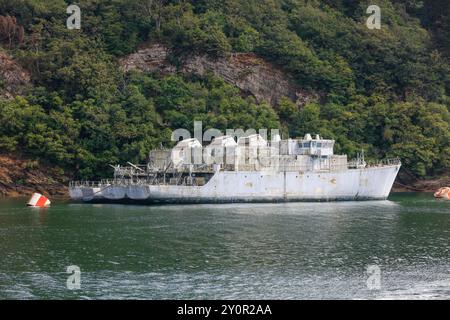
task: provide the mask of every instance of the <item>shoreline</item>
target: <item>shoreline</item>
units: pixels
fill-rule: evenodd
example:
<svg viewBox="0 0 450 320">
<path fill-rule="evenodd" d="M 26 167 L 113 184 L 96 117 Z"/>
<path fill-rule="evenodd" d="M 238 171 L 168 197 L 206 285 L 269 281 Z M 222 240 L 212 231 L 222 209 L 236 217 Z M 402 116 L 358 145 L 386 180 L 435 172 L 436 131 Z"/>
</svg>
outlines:
<svg viewBox="0 0 450 320">
<path fill-rule="evenodd" d="M 40 162 L 26 159 L 17 155 L 10 155 L 0 154 L 0 198 L 7 197 L 25 197 L 30 196 L 35 192 L 40 193 L 50 198 L 55 198 L 70 199 L 69 194 L 69 183 L 73 175 L 62 170 Z M 439 177 L 431 177 L 427 179 L 418 179 L 409 174 L 403 174 L 397 177 L 391 191 L 396 193 L 401 192 L 417 192 L 432 193 L 436 191 L 440 188 L 450 186 L 450 175 L 446 174 Z"/>
<path fill-rule="evenodd" d="M 35 183 L 28 185 L 16 185 L 6 184 L 0 180 L 0 198 L 17 198 L 28 197 L 37 192 L 54 199 L 70 199 L 68 187 L 62 183 L 57 183 L 52 185 Z M 447 176 L 446 178 L 425 180 L 419 180 L 415 183 L 406 185 L 396 180 L 391 190 L 391 193 L 433 193 L 442 187 L 450 186 L 450 180 Z"/>
<path fill-rule="evenodd" d="M 0 154 L 0 196 L 6 196 L 10 197 L 21 196 L 31 196 L 35 191 L 46 196 L 54 197 L 61 196 L 69 196 L 68 187 L 71 177 L 61 169 L 41 162 L 36 160 L 32 160 L 16 155 L 10 155 Z"/>
<path fill-rule="evenodd" d="M 446 187 L 450 186 L 450 176 L 443 176 L 438 178 L 422 179 L 417 179 L 413 182 L 403 182 L 401 178 L 397 177 L 392 188 L 392 192 L 422 192 L 429 193 L 429 192 L 433 193 L 437 191 L 440 187 Z"/>
<path fill-rule="evenodd" d="M 7 194 L 0 194 L 0 200 L 11 199 L 28 199 L 35 192 L 37 192 L 41 193 L 46 196 L 49 197 L 50 201 L 56 200 L 65 201 L 71 200 L 71 199 L 68 193 L 63 195 L 61 194 L 50 194 L 46 192 L 32 191 L 34 192 L 29 192 L 21 193 L 14 192 Z M 435 192 L 433 191 L 427 191 L 429 190 L 421 191 L 417 191 L 405 189 L 405 190 L 398 188 L 395 189 L 393 188 L 390 193 L 391 194 L 413 193 L 426 194 L 432 194 Z"/>
</svg>

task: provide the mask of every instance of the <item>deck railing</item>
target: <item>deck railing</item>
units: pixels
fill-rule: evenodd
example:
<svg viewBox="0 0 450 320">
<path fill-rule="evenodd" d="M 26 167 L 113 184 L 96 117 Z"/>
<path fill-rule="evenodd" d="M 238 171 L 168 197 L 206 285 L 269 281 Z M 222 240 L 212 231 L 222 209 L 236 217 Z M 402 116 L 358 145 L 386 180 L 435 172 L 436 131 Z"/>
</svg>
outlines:
<svg viewBox="0 0 450 320">
<path fill-rule="evenodd" d="M 389 166 L 402 164 L 400 158 L 396 157 L 397 158 L 389 158 L 381 160 L 371 160 L 366 162 L 366 163 L 368 167 L 372 167 Z"/>
<path fill-rule="evenodd" d="M 127 186 L 134 185 L 157 184 L 162 184 L 160 179 L 156 180 L 152 177 L 145 178 L 139 177 L 135 177 L 132 178 L 103 179 L 99 181 L 72 181 L 69 183 L 69 187 L 80 187 L 101 188 L 105 188 L 114 185 Z M 378 167 L 398 165 L 402 163 L 399 157 L 395 158 L 391 158 L 380 160 L 371 160 L 367 161 L 355 160 L 348 162 L 346 166 L 342 166 L 343 169 L 348 168 L 348 169 Z M 284 163 L 271 168 L 271 167 L 258 166 L 259 168 L 255 166 L 251 167 L 248 165 L 243 165 L 238 167 L 238 171 L 254 171 L 257 169 L 263 170 L 273 169 L 279 171 L 293 171 L 306 172 L 311 170 L 311 166 L 293 165 L 288 165 Z M 328 170 L 338 170 L 332 166 L 328 168 L 321 167 L 319 171 Z M 168 176 L 165 184 L 170 184 L 170 179 Z"/>
</svg>

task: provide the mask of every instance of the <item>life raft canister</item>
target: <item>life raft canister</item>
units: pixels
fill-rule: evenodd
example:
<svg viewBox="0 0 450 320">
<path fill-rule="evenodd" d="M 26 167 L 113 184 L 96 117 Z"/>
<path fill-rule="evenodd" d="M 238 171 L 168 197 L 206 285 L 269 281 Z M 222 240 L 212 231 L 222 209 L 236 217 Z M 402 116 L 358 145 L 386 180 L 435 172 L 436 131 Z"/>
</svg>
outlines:
<svg viewBox="0 0 450 320">
<path fill-rule="evenodd" d="M 38 193 L 34 193 L 30 199 L 27 204 L 27 206 L 36 207 L 41 207 L 41 208 L 50 206 L 51 203 L 49 199 L 46 197 Z"/>
<path fill-rule="evenodd" d="M 439 198 L 450 199 L 450 187 L 443 187 L 434 193 L 434 197 L 437 198 Z"/>
</svg>

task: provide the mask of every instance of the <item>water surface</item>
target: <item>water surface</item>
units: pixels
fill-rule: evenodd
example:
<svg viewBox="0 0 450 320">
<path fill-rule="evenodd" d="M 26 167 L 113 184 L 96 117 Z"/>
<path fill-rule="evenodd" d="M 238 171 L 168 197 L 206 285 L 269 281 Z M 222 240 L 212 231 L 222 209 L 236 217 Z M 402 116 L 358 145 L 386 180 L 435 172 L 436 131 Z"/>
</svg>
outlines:
<svg viewBox="0 0 450 320">
<path fill-rule="evenodd" d="M 388 201 L 322 203 L 248 204 L 146 206 L 72 204 L 64 201 L 55 201 L 50 209 L 25 208 L 26 199 L 0 199 L 0 299 L 119 299 L 219 299 L 379 299 L 450 298 L 450 201 L 437 201 L 430 194 L 393 194 Z M 81 273 L 81 290 L 70 290 L 66 288 L 67 268 L 71 265 L 79 266 Z M 381 288 L 372 290 L 367 287 L 367 265 L 377 265 L 381 272 Z"/>
</svg>

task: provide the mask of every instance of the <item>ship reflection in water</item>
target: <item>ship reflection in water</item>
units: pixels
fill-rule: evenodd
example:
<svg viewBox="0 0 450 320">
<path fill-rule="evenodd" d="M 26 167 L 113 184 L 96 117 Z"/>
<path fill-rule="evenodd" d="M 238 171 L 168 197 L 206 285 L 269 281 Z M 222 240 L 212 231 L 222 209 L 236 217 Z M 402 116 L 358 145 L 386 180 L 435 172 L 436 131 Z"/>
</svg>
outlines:
<svg viewBox="0 0 450 320">
<path fill-rule="evenodd" d="M 245 204 L 140 206 L 105 204 L 73 204 L 56 201 L 46 212 L 42 221 L 39 212 L 23 206 L 23 200 L 0 200 L 0 224 L 2 228 L 0 246 L 0 298 L 88 298 L 211 299 L 220 298 L 243 299 L 319 299 L 450 298 L 450 201 L 435 201 L 432 194 L 394 194 L 386 201 L 319 203 Z M 66 268 L 71 265 L 79 266 L 81 271 L 81 289 L 72 291 L 66 288 L 67 277 Z M 370 264 L 379 267 L 381 279 L 379 290 L 368 287 L 367 268 Z"/>
</svg>

